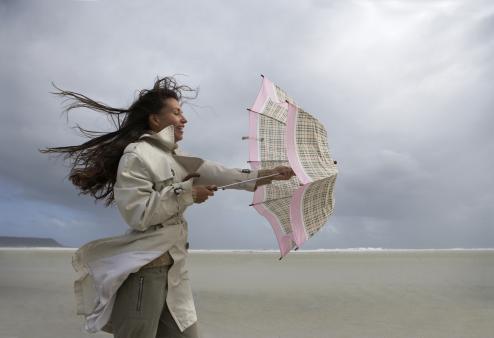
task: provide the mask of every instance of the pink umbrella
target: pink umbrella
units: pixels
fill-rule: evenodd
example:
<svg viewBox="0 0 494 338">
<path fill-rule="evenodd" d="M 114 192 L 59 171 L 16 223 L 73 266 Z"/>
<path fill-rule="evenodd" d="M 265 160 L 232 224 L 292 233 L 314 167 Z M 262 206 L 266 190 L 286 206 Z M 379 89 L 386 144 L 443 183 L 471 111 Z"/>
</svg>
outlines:
<svg viewBox="0 0 494 338">
<path fill-rule="evenodd" d="M 304 111 L 280 88 L 263 76 L 261 88 L 253 106 L 249 109 L 249 163 L 253 169 L 267 169 L 282 165 L 291 167 L 297 175 L 286 181 L 275 181 L 271 184 L 258 187 L 254 194 L 252 206 L 269 221 L 277 238 L 282 258 L 292 249 L 296 249 L 323 227 L 332 213 L 334 206 L 333 190 L 338 170 L 328 148 L 326 129 L 315 117 Z"/>
</svg>

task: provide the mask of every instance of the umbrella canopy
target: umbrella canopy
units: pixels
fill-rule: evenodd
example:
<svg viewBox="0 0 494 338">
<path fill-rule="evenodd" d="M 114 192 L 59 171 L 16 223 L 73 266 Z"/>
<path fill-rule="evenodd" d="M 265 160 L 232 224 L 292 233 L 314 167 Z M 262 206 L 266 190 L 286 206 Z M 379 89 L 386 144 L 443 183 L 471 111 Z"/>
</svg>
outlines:
<svg viewBox="0 0 494 338">
<path fill-rule="evenodd" d="M 249 163 L 253 169 L 268 169 L 283 165 L 292 167 L 296 175 L 289 180 L 274 181 L 270 184 L 261 186 L 255 191 L 252 204 L 256 210 L 268 220 L 272 227 L 280 247 L 281 257 L 285 256 L 290 250 L 301 246 L 303 242 L 310 238 L 326 223 L 334 208 L 333 188 L 338 171 L 329 151 L 326 131 L 324 127 L 315 117 L 304 111 L 280 88 L 263 76 L 261 88 L 253 106 L 249 109 Z"/>
</svg>

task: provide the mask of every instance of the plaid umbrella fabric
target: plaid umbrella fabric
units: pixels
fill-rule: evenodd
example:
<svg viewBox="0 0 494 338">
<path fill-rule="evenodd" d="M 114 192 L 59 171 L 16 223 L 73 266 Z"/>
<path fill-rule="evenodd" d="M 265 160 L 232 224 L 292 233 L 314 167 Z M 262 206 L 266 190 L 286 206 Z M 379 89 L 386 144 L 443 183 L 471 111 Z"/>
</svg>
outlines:
<svg viewBox="0 0 494 338">
<path fill-rule="evenodd" d="M 255 191 L 252 204 L 256 210 L 268 220 L 272 227 L 280 248 L 282 258 L 292 249 L 300 247 L 306 240 L 310 238 L 326 223 L 334 208 L 333 190 L 338 170 L 329 152 L 325 127 L 315 118 L 304 111 L 280 88 L 263 76 L 261 88 L 253 106 L 249 109 L 249 163 L 253 169 L 267 169 L 282 165 L 292 167 L 296 175 L 286 181 L 275 181 L 271 184 L 261 186 Z"/>
</svg>

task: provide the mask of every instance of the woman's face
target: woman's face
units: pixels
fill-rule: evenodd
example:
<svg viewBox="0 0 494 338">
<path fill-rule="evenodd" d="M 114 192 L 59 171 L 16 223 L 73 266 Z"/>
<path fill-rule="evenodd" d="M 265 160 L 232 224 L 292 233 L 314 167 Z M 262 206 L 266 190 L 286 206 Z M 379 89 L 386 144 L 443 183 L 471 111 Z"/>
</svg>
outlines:
<svg viewBox="0 0 494 338">
<path fill-rule="evenodd" d="M 174 125 L 175 143 L 183 139 L 184 128 L 187 121 L 184 116 L 180 103 L 176 99 L 172 98 L 165 99 L 165 104 L 161 110 L 156 114 L 152 114 L 150 123 L 151 129 L 157 132 L 161 131 L 162 129 L 171 125 Z"/>
</svg>

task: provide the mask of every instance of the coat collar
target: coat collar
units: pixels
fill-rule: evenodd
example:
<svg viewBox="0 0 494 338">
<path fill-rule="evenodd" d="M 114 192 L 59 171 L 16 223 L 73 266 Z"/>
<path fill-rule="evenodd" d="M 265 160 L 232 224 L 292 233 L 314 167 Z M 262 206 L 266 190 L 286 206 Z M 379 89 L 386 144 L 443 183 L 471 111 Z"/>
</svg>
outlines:
<svg viewBox="0 0 494 338">
<path fill-rule="evenodd" d="M 184 154 L 177 148 L 177 144 L 175 143 L 174 132 L 174 128 L 172 125 L 162 129 L 160 132 L 155 132 L 151 130 L 147 130 L 144 134 L 139 137 L 139 139 L 151 139 L 162 145 L 172 153 L 174 158 L 185 168 L 188 173 L 193 173 L 197 171 L 199 167 L 203 164 L 204 160 L 200 158 L 195 157 Z"/>
<path fill-rule="evenodd" d="M 174 127 L 175 126 L 171 125 L 169 126 L 164 128 L 160 131 L 159 132 L 155 132 L 151 130 L 146 131 L 144 134 L 139 137 L 139 139 L 151 139 L 155 140 L 160 144 L 164 146 L 171 151 L 175 150 L 177 148 L 177 144 L 175 142 L 174 131 Z"/>
</svg>

